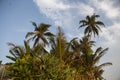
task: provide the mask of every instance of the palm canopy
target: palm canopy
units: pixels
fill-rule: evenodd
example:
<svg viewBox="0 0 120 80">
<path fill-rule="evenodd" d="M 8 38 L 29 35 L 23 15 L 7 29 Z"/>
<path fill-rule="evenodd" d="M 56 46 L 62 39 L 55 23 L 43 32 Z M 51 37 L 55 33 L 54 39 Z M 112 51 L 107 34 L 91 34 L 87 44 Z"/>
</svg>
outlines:
<svg viewBox="0 0 120 80">
<path fill-rule="evenodd" d="M 48 44 L 47 38 L 46 37 L 52 37 L 52 36 L 55 36 L 51 32 L 48 31 L 49 28 L 51 25 L 48 24 L 42 23 L 40 25 L 37 26 L 37 24 L 35 22 L 32 22 L 33 26 L 35 27 L 35 30 L 33 32 L 29 32 L 27 33 L 25 38 L 31 37 L 31 38 L 28 39 L 29 42 L 30 40 L 35 40 L 34 45 L 33 46 L 36 46 L 37 44 L 39 44 L 39 41 L 41 41 L 41 44 L 45 45 Z M 32 37 L 31 36 L 32 36 Z"/>
<path fill-rule="evenodd" d="M 112 65 L 112 63 L 110 62 L 106 62 L 101 64 L 97 66 L 96 65 L 99 61 L 106 53 L 107 50 L 108 52 L 108 48 L 102 49 L 102 47 L 98 47 L 93 55 L 91 56 L 92 62 L 90 61 L 92 66 L 93 64 L 94 66 L 94 76 L 97 80 L 98 77 L 99 80 L 103 80 L 104 79 L 102 75 L 104 71 L 103 68 L 103 67 Z"/>
<path fill-rule="evenodd" d="M 103 80 L 103 79 L 102 75 L 104 71 L 103 68 L 103 67 L 108 66 L 113 64 L 109 62 L 106 62 L 99 65 L 96 64 L 100 61 L 100 60 L 105 54 L 108 49 L 109 48 L 103 49 L 100 47 L 98 48 L 97 48 L 95 52 L 93 54 L 89 55 L 82 55 L 81 57 L 83 62 L 82 65 L 83 70 L 80 72 L 84 74 L 82 75 L 85 75 L 91 79 L 89 80 Z"/>
<path fill-rule="evenodd" d="M 102 49 L 102 47 L 98 47 L 100 48 L 97 48 L 95 52 L 92 56 L 93 62 L 93 64 L 96 64 L 98 61 L 99 63 L 99 61 L 106 53 L 107 50 L 108 52 L 108 48 Z M 99 65 L 99 68 L 103 68 L 101 67 L 108 65 L 112 65 L 112 63 L 108 62 L 106 63 L 102 63 L 104 64 Z"/>
<path fill-rule="evenodd" d="M 90 16 L 86 16 L 86 19 L 84 20 L 82 20 L 78 23 L 82 25 L 79 26 L 79 28 L 84 27 L 86 27 L 84 33 L 86 35 L 91 36 L 93 33 L 95 37 L 97 35 L 98 36 L 99 35 L 99 31 L 101 31 L 100 27 L 98 26 L 104 26 L 104 23 L 100 21 L 96 21 L 97 18 L 101 16 L 94 14 Z"/>
<path fill-rule="evenodd" d="M 95 41 L 90 41 L 88 36 L 84 36 L 84 38 L 83 36 L 81 40 L 80 38 L 81 50 L 81 52 L 85 55 L 91 55 L 93 53 L 92 46 L 96 45 L 95 44 L 94 45 Z"/>
<path fill-rule="evenodd" d="M 24 46 L 15 45 L 15 44 L 8 42 L 7 44 L 11 47 L 9 51 L 12 56 L 6 56 L 6 57 L 15 62 L 17 59 L 20 59 L 29 54 L 29 55 L 33 56 L 31 55 L 35 55 L 33 53 L 34 50 L 30 48 L 30 46 L 27 41 L 24 41 Z"/>
<path fill-rule="evenodd" d="M 61 28 L 59 26 L 58 29 L 56 36 L 53 38 L 54 37 L 50 38 L 51 48 L 53 48 L 49 51 L 52 53 L 56 55 L 60 60 L 61 61 L 62 61 L 65 54 L 66 46 L 67 41 Z"/>
</svg>

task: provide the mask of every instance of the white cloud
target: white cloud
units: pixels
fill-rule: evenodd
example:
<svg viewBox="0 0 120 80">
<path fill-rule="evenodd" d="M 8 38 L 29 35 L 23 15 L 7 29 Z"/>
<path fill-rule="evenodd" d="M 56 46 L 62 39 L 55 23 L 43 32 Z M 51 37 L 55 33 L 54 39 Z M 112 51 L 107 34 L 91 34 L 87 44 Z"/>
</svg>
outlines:
<svg viewBox="0 0 120 80">
<path fill-rule="evenodd" d="M 76 5 L 80 14 L 81 16 L 81 14 L 85 16 L 88 15 L 90 15 L 94 13 L 94 8 L 89 5 L 82 3 L 78 3 L 80 4 Z"/>
<path fill-rule="evenodd" d="M 65 0 L 34 0 L 35 4 L 36 3 L 40 10 L 40 12 L 44 14 L 49 18 L 53 20 L 56 26 L 64 26 L 68 28 L 69 27 L 70 29 L 70 26 L 74 24 L 73 21 L 74 23 L 73 19 L 76 18 L 77 18 L 82 15 L 86 15 L 94 13 L 94 9 L 90 6 L 86 4 L 82 3 L 78 3 L 72 4 L 69 3 L 69 4 L 62 2 Z"/>
<path fill-rule="evenodd" d="M 105 28 L 102 28 L 102 33 L 99 35 L 105 39 L 105 45 L 111 45 L 112 47 L 112 45 L 117 43 L 118 41 L 119 43 L 120 37 L 120 23 L 114 23 L 114 24 Z M 119 47 L 119 46 L 118 45 L 118 47 Z"/>
<path fill-rule="evenodd" d="M 51 9 L 57 10 L 56 9 L 64 10 L 68 8 L 70 8 L 70 6 L 65 4 L 61 1 L 55 0 L 34 0 L 35 3 L 36 1 L 36 4 L 40 7 L 38 8 Z"/>
<path fill-rule="evenodd" d="M 120 15 L 120 11 L 119 7 L 114 7 L 114 5 L 115 1 L 113 0 L 114 1 L 108 0 L 92 0 L 91 2 L 95 7 L 96 8 L 99 10 L 103 11 L 103 14 L 104 12 L 106 16 L 111 19 L 115 19 L 120 18 L 119 13 Z"/>
</svg>

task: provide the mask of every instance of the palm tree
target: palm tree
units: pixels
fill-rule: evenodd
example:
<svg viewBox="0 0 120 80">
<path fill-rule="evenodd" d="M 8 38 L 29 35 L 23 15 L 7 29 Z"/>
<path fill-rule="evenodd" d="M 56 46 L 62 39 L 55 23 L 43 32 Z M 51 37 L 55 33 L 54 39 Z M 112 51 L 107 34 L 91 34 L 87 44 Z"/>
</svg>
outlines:
<svg viewBox="0 0 120 80">
<path fill-rule="evenodd" d="M 54 39 L 53 37 L 51 38 L 50 39 L 51 46 L 52 50 L 51 48 L 50 53 L 55 54 L 55 56 L 59 58 L 60 59 L 60 63 L 63 64 L 64 64 L 63 57 L 65 55 L 66 45 L 67 42 L 63 32 L 60 27 L 58 27 L 58 31 L 56 36 L 55 37 Z"/>
<path fill-rule="evenodd" d="M 94 46 L 95 41 L 90 41 L 88 36 L 84 36 L 81 40 L 80 38 L 81 50 L 81 52 L 86 55 L 91 55 L 93 51 L 92 48 L 92 46 Z"/>
<path fill-rule="evenodd" d="M 79 41 L 78 42 L 77 38 L 74 38 L 68 43 L 67 48 L 67 52 L 65 53 L 69 54 L 66 56 L 69 56 L 68 59 L 70 61 L 67 63 L 71 62 L 69 63 L 77 67 L 77 65 L 80 65 L 82 61 L 81 58 L 81 45 Z M 75 64 L 74 65 L 74 63 L 75 63 Z M 70 59 L 69 58 L 70 57 Z"/>
<path fill-rule="evenodd" d="M 48 31 L 48 29 L 51 25 L 48 24 L 42 23 L 40 25 L 37 26 L 37 24 L 35 22 L 32 22 L 33 26 L 35 27 L 35 30 L 33 32 L 29 32 L 27 33 L 25 38 L 31 37 L 31 38 L 28 39 L 29 42 L 30 40 L 35 40 L 34 45 L 33 45 L 35 47 L 36 45 L 39 44 L 39 41 L 44 42 L 40 44 L 43 44 L 45 46 L 46 44 L 48 44 L 48 41 L 47 41 L 46 37 L 51 37 L 54 36 L 51 32 Z M 32 36 L 32 37 L 31 36 Z"/>
<path fill-rule="evenodd" d="M 96 65 L 99 61 L 106 53 L 107 50 L 108 52 L 108 48 L 104 49 L 103 49 L 100 47 L 96 49 L 95 53 L 94 53 L 92 58 L 93 60 L 93 64 L 95 64 Z M 103 79 L 102 74 L 104 71 L 102 68 L 106 66 L 112 65 L 112 63 L 110 62 L 106 62 L 104 63 L 103 63 L 97 66 L 97 68 L 94 73 L 95 78 L 99 78 L 97 79 L 102 80 Z M 96 72 L 96 73 L 95 74 L 95 72 Z"/>
<path fill-rule="evenodd" d="M 86 27 L 84 33 L 86 35 L 91 37 L 92 35 L 93 33 L 95 38 L 96 34 L 98 37 L 99 33 L 99 29 L 101 31 L 100 27 L 98 26 L 104 26 L 104 23 L 100 21 L 96 21 L 97 18 L 101 16 L 94 14 L 90 16 L 86 16 L 86 19 L 85 20 L 81 20 L 79 24 L 81 24 L 79 28 L 84 27 Z"/>
<path fill-rule="evenodd" d="M 30 48 L 30 44 L 29 46 L 28 42 L 24 41 L 24 47 L 20 46 L 18 46 L 12 43 L 9 43 L 7 44 L 11 46 L 10 53 L 12 56 L 5 56 L 8 58 L 15 62 L 13 62 L 9 65 L 6 66 L 6 68 L 8 72 L 8 78 L 11 78 L 17 80 L 23 80 L 23 79 L 27 80 L 31 80 L 36 79 L 38 80 L 39 76 L 38 76 L 41 65 L 40 66 L 41 62 L 41 59 L 40 54 L 44 52 L 41 52 L 44 50 L 42 46 L 40 44 L 40 46 L 38 45 L 32 48 Z"/>
<path fill-rule="evenodd" d="M 20 58 L 24 57 L 26 53 L 28 50 L 25 51 L 24 47 L 16 45 L 12 43 L 8 42 L 7 44 L 12 47 L 11 48 L 9 51 L 12 56 L 5 56 L 15 62 L 18 58 Z M 27 46 L 26 48 L 28 48 Z M 26 42 L 25 41 L 25 43 L 26 43 Z"/>
<path fill-rule="evenodd" d="M 100 47 L 98 48 L 97 49 L 94 54 L 90 55 L 91 56 L 84 55 L 83 54 L 82 59 L 84 62 L 82 66 L 83 66 L 83 71 L 84 75 L 85 75 L 89 78 L 91 79 L 89 80 L 93 79 L 94 80 L 103 80 L 102 73 L 105 71 L 102 69 L 104 66 L 108 66 L 113 64 L 109 62 L 103 63 L 99 65 L 97 65 L 97 64 L 101 58 L 105 55 L 105 53 L 108 49 L 109 48 L 103 49 Z M 85 57 L 87 56 L 87 58 Z"/>
</svg>

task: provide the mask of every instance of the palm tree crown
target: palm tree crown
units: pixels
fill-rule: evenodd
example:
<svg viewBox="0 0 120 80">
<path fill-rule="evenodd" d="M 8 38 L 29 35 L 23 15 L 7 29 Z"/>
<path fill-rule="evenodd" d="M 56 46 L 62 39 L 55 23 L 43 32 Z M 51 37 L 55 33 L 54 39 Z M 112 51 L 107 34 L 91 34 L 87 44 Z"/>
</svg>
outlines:
<svg viewBox="0 0 120 80">
<path fill-rule="evenodd" d="M 39 42 L 40 41 L 44 42 L 40 44 L 46 45 L 47 43 L 48 45 L 48 42 L 46 38 L 47 37 L 55 36 L 50 32 L 49 33 L 48 29 L 51 25 L 43 23 L 41 23 L 41 24 L 37 26 L 38 25 L 34 22 L 32 22 L 32 23 L 35 28 L 36 29 L 32 32 L 28 32 L 26 35 L 26 38 L 31 37 L 29 36 L 34 36 L 28 39 L 28 41 L 31 40 L 35 40 L 35 42 L 33 46 L 35 46 L 40 43 Z"/>
<path fill-rule="evenodd" d="M 104 26 L 104 23 L 100 21 L 96 21 L 96 17 L 97 18 L 101 16 L 94 14 L 90 16 L 86 16 L 86 19 L 85 20 L 81 20 L 80 23 L 81 24 L 79 28 L 82 27 L 86 27 L 84 33 L 85 35 L 90 36 L 91 36 L 93 33 L 95 37 L 97 35 L 98 37 L 99 33 L 99 29 L 101 31 L 100 27 L 98 26 Z"/>
</svg>

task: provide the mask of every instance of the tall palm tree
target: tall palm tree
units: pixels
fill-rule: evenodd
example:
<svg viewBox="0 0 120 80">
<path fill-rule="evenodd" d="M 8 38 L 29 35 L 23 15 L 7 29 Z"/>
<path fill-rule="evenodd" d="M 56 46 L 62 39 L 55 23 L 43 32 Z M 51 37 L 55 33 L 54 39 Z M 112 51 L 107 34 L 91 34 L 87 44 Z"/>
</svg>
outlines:
<svg viewBox="0 0 120 80">
<path fill-rule="evenodd" d="M 78 23 L 81 24 L 79 28 L 84 27 L 86 27 L 84 33 L 86 35 L 91 37 L 93 33 L 95 38 L 96 34 L 98 37 L 99 33 L 99 29 L 101 31 L 100 27 L 98 26 L 104 26 L 104 23 L 100 21 L 96 21 L 97 18 L 101 16 L 94 14 L 90 16 L 89 15 L 85 17 L 87 18 L 84 20 L 82 20 Z"/>
<path fill-rule="evenodd" d="M 41 23 L 40 25 L 38 25 L 35 22 L 32 22 L 33 26 L 35 27 L 35 30 L 33 32 L 29 32 L 27 33 L 25 38 L 31 37 L 31 38 L 28 39 L 29 42 L 30 40 L 35 40 L 34 45 L 33 45 L 35 47 L 37 44 L 39 44 L 39 41 L 44 42 L 40 44 L 43 44 L 45 46 L 46 44 L 48 44 L 48 41 L 47 41 L 46 37 L 51 37 L 51 36 L 54 36 L 51 32 L 48 31 L 48 28 L 52 25 L 46 24 L 45 23 Z M 32 37 L 31 36 L 32 36 Z"/>
<path fill-rule="evenodd" d="M 54 38 L 50 38 L 51 47 L 52 49 L 50 51 L 51 53 L 56 55 L 56 58 L 57 56 L 60 60 L 61 65 L 63 62 L 63 56 L 65 55 L 66 45 L 67 42 L 63 32 L 60 27 L 58 27 L 58 31 L 55 37 Z"/>
<path fill-rule="evenodd" d="M 71 66 L 74 65 L 74 67 L 80 68 L 81 66 L 84 62 L 82 59 L 83 54 L 84 55 L 88 56 L 92 55 L 92 51 L 93 52 L 91 48 L 92 46 L 93 44 L 94 46 L 94 41 L 89 41 L 87 36 L 84 36 L 82 39 L 78 40 L 76 39 L 78 38 L 73 38 L 70 42 L 67 47 L 67 52 L 69 55 L 70 57 L 71 55 L 70 60 L 68 56 L 67 60 L 68 59 L 71 64 L 72 62 Z M 83 57 L 86 58 L 87 60 L 87 57 Z"/>
</svg>

